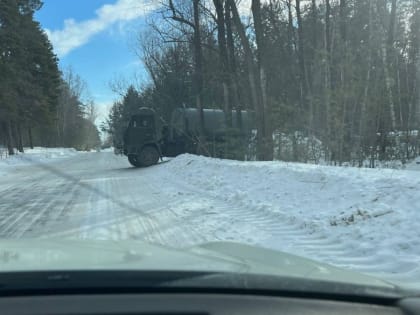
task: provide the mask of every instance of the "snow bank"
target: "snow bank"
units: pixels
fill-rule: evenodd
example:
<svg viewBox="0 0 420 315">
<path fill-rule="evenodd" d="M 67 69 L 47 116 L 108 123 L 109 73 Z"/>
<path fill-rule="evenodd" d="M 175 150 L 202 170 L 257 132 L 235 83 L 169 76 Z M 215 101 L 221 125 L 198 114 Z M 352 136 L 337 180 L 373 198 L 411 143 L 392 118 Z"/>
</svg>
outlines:
<svg viewBox="0 0 420 315">
<path fill-rule="evenodd" d="M 110 148 L 101 149 L 101 152 L 112 152 L 113 153 L 115 149 L 114 147 L 108 147 Z"/>
<path fill-rule="evenodd" d="M 6 159 L 4 154 L 0 160 L 0 174 L 6 173 L 12 170 L 14 167 L 39 163 L 47 163 L 59 159 L 67 158 L 78 154 L 78 151 L 72 148 L 54 148 L 34 147 L 34 149 L 24 148 L 24 153 L 19 153 L 13 156 L 8 156 Z"/>
<path fill-rule="evenodd" d="M 410 170 L 415 170 L 420 171 L 420 157 L 418 157 L 409 163 L 407 163 L 405 169 Z"/>
<path fill-rule="evenodd" d="M 215 159 L 189 155 L 182 155 L 161 166 L 159 172 L 165 173 L 172 178 L 181 178 L 193 187 L 231 204 L 238 205 L 245 210 L 251 210 L 255 213 L 265 213 L 270 220 L 280 220 L 284 223 L 298 228 L 308 235 L 322 236 L 332 244 L 339 244 L 356 257 L 372 257 L 372 265 L 388 263 L 385 269 L 388 273 L 409 271 L 418 274 L 420 270 L 420 178 L 419 171 L 382 169 L 348 168 L 281 162 L 244 162 Z M 274 234 L 262 239 L 255 238 L 255 242 L 266 247 L 287 251 L 341 266 L 352 267 L 351 261 L 331 254 L 318 257 L 317 249 L 309 251 L 295 248 L 293 242 L 286 242 Z"/>
</svg>

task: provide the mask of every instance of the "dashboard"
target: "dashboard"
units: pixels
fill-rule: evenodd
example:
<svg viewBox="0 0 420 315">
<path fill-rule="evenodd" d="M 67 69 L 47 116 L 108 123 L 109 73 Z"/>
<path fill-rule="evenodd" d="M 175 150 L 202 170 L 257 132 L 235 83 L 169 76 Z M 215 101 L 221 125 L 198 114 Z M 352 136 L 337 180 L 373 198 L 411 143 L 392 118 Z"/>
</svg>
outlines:
<svg viewBox="0 0 420 315">
<path fill-rule="evenodd" d="M 0 297 L 0 306 L 1 314 L 28 315 L 106 315 L 122 314 L 151 315 L 193 315 L 218 314 L 222 315 L 233 314 L 249 315 L 260 314 L 269 315 L 292 314 L 301 315 L 310 314 L 314 315 L 319 314 L 380 314 L 384 315 L 411 314 L 420 314 L 420 299 L 410 298 L 400 301 L 393 305 L 386 305 L 305 298 L 232 294 L 173 293 L 142 293 L 140 294 L 103 294 L 81 295 L 74 294 L 68 295 L 16 296 Z"/>
<path fill-rule="evenodd" d="M 294 314 L 298 315 L 337 314 L 347 314 L 420 315 L 420 292 L 404 290 L 396 287 L 363 286 L 347 283 L 308 280 L 304 278 L 292 278 L 250 274 L 186 271 L 113 271 L 97 270 L 95 271 L 78 271 L 8 272 L 0 274 L 0 315 L 185 315 L 221 315 L 234 314 L 249 315 L 260 314 L 269 315 Z"/>
</svg>

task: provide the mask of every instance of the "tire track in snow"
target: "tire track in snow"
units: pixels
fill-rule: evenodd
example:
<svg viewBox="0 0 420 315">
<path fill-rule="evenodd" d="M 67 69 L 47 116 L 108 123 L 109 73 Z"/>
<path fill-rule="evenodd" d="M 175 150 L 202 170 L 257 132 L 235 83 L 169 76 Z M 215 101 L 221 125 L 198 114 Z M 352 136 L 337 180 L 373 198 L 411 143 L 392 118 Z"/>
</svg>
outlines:
<svg viewBox="0 0 420 315">
<path fill-rule="evenodd" d="M 374 250 L 363 253 L 354 250 L 340 239 L 329 235 L 327 231 L 315 230 L 300 223 L 291 216 L 279 211 L 273 211 L 267 207 L 241 206 L 229 200 L 220 201 L 220 197 L 205 190 L 202 190 L 183 181 L 175 180 L 171 177 L 165 179 L 172 182 L 170 186 L 186 192 L 193 193 L 191 200 L 205 197 L 212 201 L 216 213 L 225 215 L 228 213 L 231 218 L 235 218 L 231 225 L 238 226 L 251 222 L 261 231 L 270 236 L 269 238 L 251 241 L 239 233 L 233 240 L 249 242 L 265 247 L 293 253 L 337 266 L 352 269 L 364 273 L 369 273 L 380 278 L 407 283 L 417 283 L 420 278 L 420 271 L 419 262 L 405 261 L 399 261 L 399 270 L 396 270 L 395 257 L 384 255 L 380 256 Z M 223 236 L 218 238 L 223 240 Z"/>
<path fill-rule="evenodd" d="M 126 186 L 131 183 L 124 182 L 124 180 L 133 181 L 133 184 L 139 185 L 137 176 L 121 176 L 121 171 L 114 171 L 109 164 L 111 159 L 105 158 L 97 162 L 103 170 L 93 169 L 93 172 L 81 175 L 79 181 L 84 185 L 74 185 L 77 189 L 76 202 L 71 197 L 69 201 L 71 207 L 70 212 L 75 219 L 70 218 L 67 222 L 63 220 L 62 228 L 59 232 L 48 231 L 39 237 L 45 238 L 54 237 L 80 239 L 121 239 L 134 238 L 136 234 L 143 234 L 145 239 L 154 238 L 150 241 L 159 242 L 159 232 L 153 220 L 141 207 L 156 208 L 154 201 L 148 200 L 139 202 L 137 189 L 135 194 L 128 194 L 125 190 Z M 148 196 L 148 190 L 144 192 Z M 124 171 L 129 170 L 128 166 Z M 145 196 L 140 194 L 140 198 Z M 106 175 L 102 171 L 105 171 Z"/>
<path fill-rule="evenodd" d="M 29 192 L 40 192 L 41 190 L 36 179 L 34 179 L 30 180 L 27 187 L 23 187 L 19 185 L 12 185 L 3 195 L 3 200 L 2 207 L 4 208 L 3 213 L 10 212 L 10 208 L 7 208 L 7 205 L 13 204 L 13 212 L 15 215 L 11 216 L 11 220 L 4 220 L 0 228 L 0 235 L 3 237 L 19 237 L 19 232 L 23 227 L 24 225 L 28 227 L 26 223 L 33 216 L 38 214 L 37 208 L 39 207 L 39 201 L 42 200 L 42 193 L 34 196 L 27 193 Z"/>
<path fill-rule="evenodd" d="M 249 243 L 296 254 L 335 265 L 373 274 L 386 279 L 409 282 L 420 278 L 419 262 L 401 261 L 401 269 L 395 274 L 395 266 L 391 262 L 393 257 L 379 255 L 374 251 L 362 253 L 352 250 L 353 244 L 331 235 L 326 231 L 300 223 L 299 218 L 285 211 L 281 211 L 281 205 L 275 209 L 268 206 L 247 204 L 242 196 L 237 200 L 223 200 L 216 194 L 199 188 L 181 179 L 176 179 L 169 174 L 160 173 L 157 169 L 130 169 L 126 161 L 111 154 L 85 154 L 60 163 L 55 166 L 64 170 L 70 177 L 62 177 L 56 173 L 48 173 L 48 169 L 32 167 L 33 173 L 28 173 L 23 170 L 14 177 L 7 177 L 10 181 L 16 177 L 16 182 L 5 185 L 0 202 L 0 215 L 3 219 L 0 223 L 0 236 L 12 238 L 18 237 L 65 238 L 140 239 L 155 243 L 181 248 L 211 241 L 235 241 Z M 12 207 L 19 208 L 19 211 L 11 211 Z"/>
</svg>

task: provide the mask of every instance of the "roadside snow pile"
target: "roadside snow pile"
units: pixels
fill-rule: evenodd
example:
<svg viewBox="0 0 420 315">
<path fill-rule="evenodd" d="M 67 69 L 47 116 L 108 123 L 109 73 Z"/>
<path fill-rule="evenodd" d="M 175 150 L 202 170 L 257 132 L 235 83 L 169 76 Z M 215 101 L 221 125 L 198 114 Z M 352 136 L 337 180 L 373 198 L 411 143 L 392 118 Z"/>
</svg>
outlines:
<svg viewBox="0 0 420 315">
<path fill-rule="evenodd" d="M 79 153 L 75 149 L 71 148 L 52 148 L 36 147 L 33 149 L 25 148 L 23 154 L 19 153 L 13 156 L 9 156 L 5 158 L 0 159 L 0 174 L 9 171 L 16 166 L 27 165 L 41 163 L 46 163 L 54 160 L 71 157 Z"/>
<path fill-rule="evenodd" d="M 333 244 L 343 245 L 347 251 L 359 257 L 374 256 L 377 263 L 391 263 L 398 260 L 398 263 L 390 267 L 390 273 L 394 267 L 399 272 L 414 268 L 418 271 L 420 262 L 420 177 L 418 171 L 381 169 L 349 168 L 280 162 L 244 162 L 223 160 L 187 155 L 181 155 L 159 169 L 172 178 L 181 178 L 190 185 L 232 205 L 237 205 L 242 209 L 251 209 L 256 213 L 266 213 L 269 220 L 280 220 L 286 224 L 296 226 L 307 235 L 316 235 L 329 240 Z M 307 252 L 296 249 L 294 245 L 273 235 L 265 239 L 256 241 L 259 245 L 303 255 L 310 256 Z M 331 255 L 323 260 L 338 265 L 350 265 L 347 259 L 345 264 L 337 257 Z"/>
<path fill-rule="evenodd" d="M 415 170 L 420 171 L 420 157 L 418 157 L 406 165 L 405 169 L 410 170 Z"/>
<path fill-rule="evenodd" d="M 109 148 L 101 149 L 101 152 L 112 152 L 113 153 L 115 149 L 113 148 L 115 147 L 107 147 Z"/>
</svg>

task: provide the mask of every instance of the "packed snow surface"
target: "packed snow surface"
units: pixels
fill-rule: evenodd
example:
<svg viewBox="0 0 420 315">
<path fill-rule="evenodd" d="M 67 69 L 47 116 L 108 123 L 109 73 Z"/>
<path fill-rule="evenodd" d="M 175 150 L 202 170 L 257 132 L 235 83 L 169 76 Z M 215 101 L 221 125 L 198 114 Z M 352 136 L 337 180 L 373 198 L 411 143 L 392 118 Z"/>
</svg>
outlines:
<svg viewBox="0 0 420 315">
<path fill-rule="evenodd" d="M 0 148 L 0 175 L 6 172 L 15 170 L 19 166 L 26 165 L 30 165 L 42 163 L 50 162 L 54 160 L 65 158 L 74 155 L 78 153 L 75 149 L 71 148 L 53 148 L 35 147 L 32 149 L 28 148 L 24 148 L 24 154 L 18 152 L 12 156 L 8 156 L 6 148 Z"/>
<path fill-rule="evenodd" d="M 61 159 L 43 158 L 35 153 L 25 155 L 24 163 L 13 162 L 14 171 L 5 173 L 0 180 L 0 236 L 6 238 L 25 237 L 116 240 L 125 239 L 139 239 L 172 247 L 181 248 L 211 241 L 236 241 L 284 251 L 405 284 L 420 285 L 420 174 L 414 162 L 409 170 L 366 169 L 335 167 L 279 162 L 245 162 L 221 160 L 190 155 L 183 155 L 150 168 L 138 169 L 131 167 L 125 159 L 110 152 L 97 152 L 84 154 L 58 149 Z"/>
</svg>

